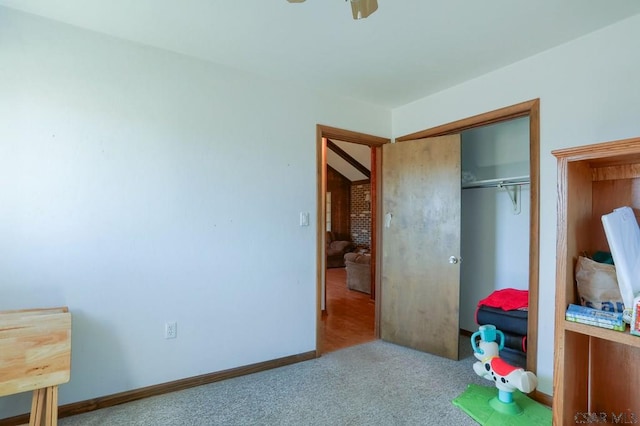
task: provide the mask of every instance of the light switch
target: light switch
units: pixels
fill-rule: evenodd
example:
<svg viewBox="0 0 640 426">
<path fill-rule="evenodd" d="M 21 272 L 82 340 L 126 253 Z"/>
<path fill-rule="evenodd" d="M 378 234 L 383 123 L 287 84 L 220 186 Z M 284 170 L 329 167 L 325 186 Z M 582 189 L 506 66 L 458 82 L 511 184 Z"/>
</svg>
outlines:
<svg viewBox="0 0 640 426">
<path fill-rule="evenodd" d="M 309 212 L 300 212 L 300 226 L 303 227 L 309 226 Z"/>
</svg>

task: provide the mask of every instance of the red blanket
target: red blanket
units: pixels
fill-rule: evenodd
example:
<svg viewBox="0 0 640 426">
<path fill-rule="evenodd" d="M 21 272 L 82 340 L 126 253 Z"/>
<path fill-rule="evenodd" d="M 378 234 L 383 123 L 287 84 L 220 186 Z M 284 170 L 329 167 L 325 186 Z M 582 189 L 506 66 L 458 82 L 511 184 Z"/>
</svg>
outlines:
<svg viewBox="0 0 640 426">
<path fill-rule="evenodd" d="M 528 290 L 519 290 L 511 288 L 506 288 L 508 289 L 497 290 L 490 294 L 487 298 L 483 299 L 478 302 L 478 307 L 485 306 L 496 308 L 500 308 L 504 310 L 514 310 L 528 307 Z"/>
</svg>

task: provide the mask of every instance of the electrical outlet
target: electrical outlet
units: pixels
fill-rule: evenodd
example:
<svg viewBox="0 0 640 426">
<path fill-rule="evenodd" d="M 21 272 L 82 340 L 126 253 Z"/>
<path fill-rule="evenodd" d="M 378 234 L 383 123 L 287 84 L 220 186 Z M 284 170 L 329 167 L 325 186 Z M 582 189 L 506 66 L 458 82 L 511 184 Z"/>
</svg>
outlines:
<svg viewBox="0 0 640 426">
<path fill-rule="evenodd" d="M 174 322 L 166 322 L 165 325 L 165 339 L 172 339 L 177 338 L 177 322 L 173 321 Z"/>
</svg>

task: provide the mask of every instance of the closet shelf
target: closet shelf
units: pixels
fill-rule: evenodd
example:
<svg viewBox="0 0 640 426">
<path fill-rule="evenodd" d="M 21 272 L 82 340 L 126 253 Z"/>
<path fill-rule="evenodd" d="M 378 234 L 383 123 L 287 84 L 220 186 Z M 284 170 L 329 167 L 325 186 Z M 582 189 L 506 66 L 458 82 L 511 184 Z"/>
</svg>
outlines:
<svg viewBox="0 0 640 426">
<path fill-rule="evenodd" d="M 482 180 L 462 183 L 462 189 L 481 188 L 499 187 L 512 186 L 517 186 L 529 184 L 530 180 L 529 176 L 521 176 L 517 177 L 503 178 Z"/>
</svg>

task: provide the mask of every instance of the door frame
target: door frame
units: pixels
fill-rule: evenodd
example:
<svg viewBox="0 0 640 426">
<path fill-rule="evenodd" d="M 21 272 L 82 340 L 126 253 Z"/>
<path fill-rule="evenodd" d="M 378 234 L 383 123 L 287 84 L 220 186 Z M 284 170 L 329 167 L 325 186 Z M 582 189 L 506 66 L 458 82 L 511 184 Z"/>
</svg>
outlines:
<svg viewBox="0 0 640 426">
<path fill-rule="evenodd" d="M 326 139 L 330 139 L 370 146 L 372 150 L 371 177 L 371 210 L 372 214 L 371 227 L 372 268 L 375 278 L 375 286 L 373 290 L 375 295 L 375 315 L 374 336 L 379 339 L 379 275 L 379 268 L 380 250 L 378 250 L 379 232 L 379 211 L 380 207 L 378 202 L 380 194 L 379 174 L 381 163 L 381 148 L 384 144 L 391 143 L 390 139 L 328 126 L 316 124 L 317 193 L 316 256 L 316 274 L 316 356 L 323 354 L 321 338 L 323 285 L 325 281 L 326 269 L 325 249 L 326 243 L 326 213 L 325 209 L 326 201 L 326 180 L 327 148 Z"/>
<path fill-rule="evenodd" d="M 539 173 L 540 151 L 540 98 L 531 100 L 452 122 L 396 138 L 396 142 L 439 136 L 457 133 L 474 128 L 485 126 L 523 117 L 529 117 L 530 204 L 529 266 L 529 300 L 527 346 L 527 359 L 526 368 L 535 374 L 537 370 L 539 286 Z M 536 397 L 545 398 L 537 390 Z"/>
</svg>

